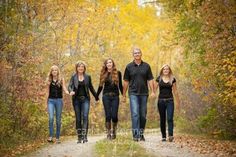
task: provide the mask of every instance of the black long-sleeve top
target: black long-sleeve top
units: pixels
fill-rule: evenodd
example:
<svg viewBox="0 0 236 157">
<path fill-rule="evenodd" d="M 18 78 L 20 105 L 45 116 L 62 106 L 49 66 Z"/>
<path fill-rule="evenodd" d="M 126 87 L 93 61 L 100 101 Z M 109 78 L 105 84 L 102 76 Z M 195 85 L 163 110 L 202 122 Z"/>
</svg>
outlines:
<svg viewBox="0 0 236 157">
<path fill-rule="evenodd" d="M 92 84 L 91 77 L 90 75 L 84 74 L 84 78 L 85 88 L 86 93 L 85 97 L 86 95 L 90 100 L 90 97 L 89 90 L 97 101 L 98 100 L 97 95 L 97 93 L 96 93 Z M 72 95 L 72 99 L 75 99 L 78 94 L 75 92 L 78 92 L 79 83 L 78 76 L 79 75 L 75 74 L 71 77 L 70 82 L 68 86 L 68 90 L 69 92 L 73 91 L 76 93 L 73 97 Z"/>
<path fill-rule="evenodd" d="M 113 93 L 118 96 L 119 94 L 119 89 L 122 95 L 123 93 L 122 77 L 120 70 L 119 72 L 118 70 L 118 85 L 115 84 L 111 79 L 111 75 L 109 72 L 108 75 L 105 81 L 104 86 L 99 86 L 97 92 L 97 98 L 102 90 L 103 88 L 103 95 L 107 93 Z"/>
</svg>

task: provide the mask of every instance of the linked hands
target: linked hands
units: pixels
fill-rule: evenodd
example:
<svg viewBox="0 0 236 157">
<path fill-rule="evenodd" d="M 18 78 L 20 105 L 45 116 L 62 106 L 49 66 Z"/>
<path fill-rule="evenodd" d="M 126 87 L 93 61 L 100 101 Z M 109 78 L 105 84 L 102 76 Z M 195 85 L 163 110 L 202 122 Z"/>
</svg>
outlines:
<svg viewBox="0 0 236 157">
<path fill-rule="evenodd" d="M 75 95 L 75 93 L 76 92 L 72 91 L 68 94 L 71 96 Z"/>
</svg>

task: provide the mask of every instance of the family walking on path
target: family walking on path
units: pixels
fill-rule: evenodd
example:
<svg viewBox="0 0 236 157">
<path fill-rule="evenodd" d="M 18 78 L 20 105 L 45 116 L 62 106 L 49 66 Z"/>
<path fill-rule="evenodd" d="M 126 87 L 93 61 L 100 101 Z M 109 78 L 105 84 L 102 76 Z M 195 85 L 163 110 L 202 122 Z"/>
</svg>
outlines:
<svg viewBox="0 0 236 157">
<path fill-rule="evenodd" d="M 138 48 L 134 48 L 132 52 L 133 57 L 133 61 L 126 66 L 123 77 L 123 84 L 122 81 L 122 73 L 117 69 L 113 59 L 109 58 L 105 61 L 101 69 L 99 85 L 97 91 L 95 91 L 90 74 L 86 74 L 86 63 L 82 61 L 78 61 L 75 66 L 75 72 L 71 77 L 68 87 L 66 89 L 64 78 L 62 78 L 58 66 L 54 65 L 51 68 L 47 80 L 47 101 L 49 117 L 49 135 L 48 142 L 53 142 L 53 133 L 54 111 L 56 116 L 56 143 L 60 143 L 61 116 L 63 105 L 63 91 L 72 97 L 72 103 L 75 114 L 76 124 L 76 129 L 78 138 L 77 143 L 84 143 L 89 141 L 87 137 L 88 133 L 90 102 L 90 94 L 91 92 L 96 102 L 98 102 L 100 93 L 102 92 L 102 102 L 104 107 L 105 117 L 105 125 L 107 132 L 107 139 L 111 140 L 116 138 L 116 133 L 118 121 L 118 113 L 120 100 L 118 95 L 122 95 L 122 101 L 126 102 L 126 94 L 128 89 L 132 128 L 133 141 L 145 141 L 144 133 L 146 124 L 147 108 L 147 101 L 150 93 L 150 98 L 155 98 L 158 88 L 159 90 L 158 102 L 157 105 L 159 110 L 162 141 L 166 141 L 166 120 L 168 124 L 168 139 L 171 143 L 174 139 L 173 135 L 174 123 L 173 125 L 174 108 L 179 109 L 179 99 L 176 84 L 176 80 L 170 67 L 166 64 L 161 68 L 159 76 L 157 76 L 155 81 L 149 64 L 142 60 L 142 51 Z"/>
</svg>

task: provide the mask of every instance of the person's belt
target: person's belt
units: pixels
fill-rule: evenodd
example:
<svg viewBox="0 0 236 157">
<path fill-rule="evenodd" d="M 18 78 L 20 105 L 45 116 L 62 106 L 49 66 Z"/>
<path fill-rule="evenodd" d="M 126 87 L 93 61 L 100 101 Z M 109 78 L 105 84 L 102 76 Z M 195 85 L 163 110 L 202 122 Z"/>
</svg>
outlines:
<svg viewBox="0 0 236 157">
<path fill-rule="evenodd" d="M 107 92 L 109 93 L 105 93 L 102 95 L 111 96 L 117 96 L 117 93 L 111 92 Z"/>
<path fill-rule="evenodd" d="M 77 99 L 80 100 L 85 100 L 86 97 L 84 96 L 77 96 Z"/>
<path fill-rule="evenodd" d="M 165 101 L 169 100 L 173 100 L 173 98 L 159 98 L 159 100 L 165 100 Z"/>
</svg>

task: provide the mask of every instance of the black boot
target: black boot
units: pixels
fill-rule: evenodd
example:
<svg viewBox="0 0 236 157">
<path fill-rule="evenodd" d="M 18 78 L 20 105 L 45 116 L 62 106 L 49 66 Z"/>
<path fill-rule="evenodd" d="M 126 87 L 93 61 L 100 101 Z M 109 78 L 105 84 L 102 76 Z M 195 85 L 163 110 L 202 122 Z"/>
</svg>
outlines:
<svg viewBox="0 0 236 157">
<path fill-rule="evenodd" d="M 87 127 L 86 129 L 83 129 L 82 134 L 82 143 L 84 143 L 88 142 L 87 136 L 88 132 L 88 131 Z"/>
<path fill-rule="evenodd" d="M 111 138 L 114 139 L 116 139 L 116 132 L 117 126 L 117 122 L 115 123 L 113 122 L 112 134 Z"/>
<path fill-rule="evenodd" d="M 84 143 L 88 142 L 87 135 L 87 134 L 83 136 L 83 143 Z"/>
<path fill-rule="evenodd" d="M 77 132 L 78 138 L 77 143 L 81 143 L 82 142 L 82 138 L 81 129 L 78 129 Z"/>
<path fill-rule="evenodd" d="M 107 139 L 110 140 L 111 140 L 111 122 L 106 122 L 105 124 L 107 131 Z"/>
</svg>

